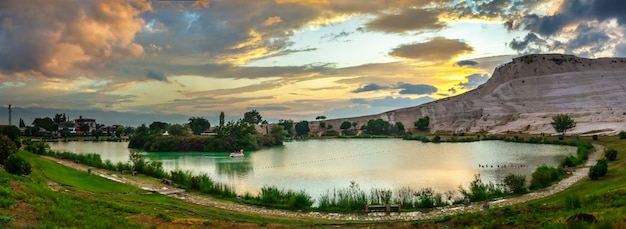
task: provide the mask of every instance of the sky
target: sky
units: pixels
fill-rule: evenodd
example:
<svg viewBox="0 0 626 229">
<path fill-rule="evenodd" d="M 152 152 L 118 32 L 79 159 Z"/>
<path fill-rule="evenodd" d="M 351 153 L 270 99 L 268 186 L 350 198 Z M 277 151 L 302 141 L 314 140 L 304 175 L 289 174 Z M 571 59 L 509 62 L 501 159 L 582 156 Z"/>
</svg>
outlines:
<svg viewBox="0 0 626 229">
<path fill-rule="evenodd" d="M 396 0 L 204 0 L 196 1 L 174 0 L 109 0 L 103 1 L 63 0 L 1 0 L 0 5 L 0 105 L 13 107 L 58 110 L 84 110 L 153 115 L 157 114 L 204 117 L 215 123 L 221 111 L 232 119 L 241 118 L 245 112 L 255 109 L 268 121 L 289 120 L 312 120 L 322 115 L 329 119 L 376 114 L 395 109 L 413 106 L 466 92 L 487 81 L 495 67 L 510 61 L 512 57 L 534 53 L 567 53 L 589 58 L 626 56 L 626 0 Z"/>
</svg>

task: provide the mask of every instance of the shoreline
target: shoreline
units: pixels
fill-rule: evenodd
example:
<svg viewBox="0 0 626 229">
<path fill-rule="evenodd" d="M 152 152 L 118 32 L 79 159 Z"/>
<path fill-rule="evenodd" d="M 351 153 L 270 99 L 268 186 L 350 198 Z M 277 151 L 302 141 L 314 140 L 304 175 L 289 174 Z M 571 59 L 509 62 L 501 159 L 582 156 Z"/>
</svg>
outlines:
<svg viewBox="0 0 626 229">
<path fill-rule="evenodd" d="M 457 205 L 435 208 L 426 212 L 415 211 L 411 212 L 393 212 L 388 216 L 383 213 L 355 214 L 308 212 L 299 212 L 276 209 L 270 209 L 258 206 L 242 204 L 195 193 L 184 192 L 175 194 L 169 196 L 183 200 L 187 202 L 224 210 L 245 213 L 284 217 L 348 221 L 397 221 L 426 220 L 466 212 L 473 212 L 482 211 L 482 207 L 485 202 L 476 202 L 472 203 L 467 206 L 461 205 Z M 594 165 L 601 155 L 605 147 L 600 145 L 594 144 L 594 150 L 590 153 L 589 158 L 583 167 L 579 167 L 572 175 L 547 188 L 519 196 L 506 197 L 487 202 L 490 207 L 500 207 L 523 203 L 534 200 L 543 198 L 561 192 L 582 179 L 586 177 L 590 166 Z M 165 187 L 158 179 L 144 176 L 135 177 L 128 175 L 116 174 L 109 170 L 99 169 L 47 156 L 42 156 L 49 160 L 54 161 L 64 166 L 83 171 L 91 169 L 92 174 L 107 177 L 111 177 L 113 181 L 129 184 L 143 189 L 148 188 L 155 190 L 164 189 L 176 189 L 173 187 Z"/>
</svg>

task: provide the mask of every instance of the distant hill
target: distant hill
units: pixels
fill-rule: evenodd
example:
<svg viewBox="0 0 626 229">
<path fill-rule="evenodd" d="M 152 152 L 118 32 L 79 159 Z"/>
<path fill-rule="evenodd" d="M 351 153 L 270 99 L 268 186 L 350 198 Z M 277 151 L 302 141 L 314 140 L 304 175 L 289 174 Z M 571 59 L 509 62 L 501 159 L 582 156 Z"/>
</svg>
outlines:
<svg viewBox="0 0 626 229">
<path fill-rule="evenodd" d="M 359 126 L 371 119 L 381 118 L 392 123 L 401 122 L 407 127 L 413 127 L 414 122 L 424 116 L 430 116 L 431 131 L 470 132 L 487 131 L 491 133 L 500 133 L 511 131 L 529 133 L 555 133 L 550 123 L 553 116 L 560 113 L 568 114 L 577 122 L 577 126 L 567 133 L 582 134 L 613 134 L 626 129 L 626 58 L 610 58 L 590 59 L 558 54 L 538 54 L 514 58 L 511 62 L 497 67 L 488 81 L 474 90 L 455 96 L 412 107 L 394 110 L 375 115 L 329 120 L 324 121 L 337 129 L 343 121 L 358 122 Z M 312 122 L 314 131 L 319 122 Z"/>
<path fill-rule="evenodd" d="M 96 122 L 100 124 L 110 125 L 119 124 L 126 126 L 138 126 L 142 124 L 148 125 L 155 121 L 160 121 L 168 123 L 186 123 L 191 116 L 176 114 L 169 115 L 167 114 L 149 114 L 131 113 L 110 111 L 92 110 L 71 110 L 63 109 L 41 108 L 27 108 L 13 107 L 12 118 L 12 124 L 17 126 L 19 123 L 19 119 L 22 118 L 26 125 L 31 125 L 35 118 L 43 118 L 48 117 L 53 118 L 57 113 L 61 114 L 65 113 L 67 118 L 71 120 L 78 119 L 81 115 L 85 118 L 91 118 L 96 119 Z M 0 124 L 8 124 L 8 111 L 5 106 L 0 112 Z"/>
</svg>

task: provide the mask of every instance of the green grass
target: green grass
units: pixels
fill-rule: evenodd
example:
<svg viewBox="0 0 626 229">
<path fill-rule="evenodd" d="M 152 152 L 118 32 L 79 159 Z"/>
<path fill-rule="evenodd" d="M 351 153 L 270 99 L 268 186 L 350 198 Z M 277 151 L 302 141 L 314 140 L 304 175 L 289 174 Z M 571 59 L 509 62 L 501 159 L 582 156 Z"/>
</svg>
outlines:
<svg viewBox="0 0 626 229">
<path fill-rule="evenodd" d="M 128 185 L 110 185 L 112 181 L 96 175 L 88 175 L 86 171 L 80 171 L 70 168 L 64 166 L 60 166 L 55 162 L 39 157 L 33 153 L 21 152 L 20 155 L 26 158 L 31 163 L 33 170 L 31 176 L 41 179 L 47 179 L 62 185 L 73 187 L 82 190 L 92 192 L 105 192 L 103 193 L 118 192 L 122 193 L 131 192 L 139 192 L 143 190 L 136 187 Z"/>
<path fill-rule="evenodd" d="M 18 154 L 27 159 L 33 166 L 33 172 L 29 177 L 17 176 L 0 171 L 0 202 L 7 203 L 0 206 L 0 228 L 67 228 L 151 228 L 157 224 L 162 225 L 186 219 L 196 219 L 198 223 L 189 227 L 204 227 L 207 222 L 211 225 L 217 227 L 250 227 L 250 225 L 275 225 L 287 227 L 301 227 L 343 224 L 338 221 L 283 218 L 272 216 L 263 216 L 217 209 L 189 203 L 178 199 L 158 194 L 148 194 L 137 188 L 96 176 L 88 176 L 86 172 L 71 169 L 37 156 L 28 152 L 23 151 Z M 49 180 L 66 185 L 58 188 L 49 186 Z"/>
</svg>

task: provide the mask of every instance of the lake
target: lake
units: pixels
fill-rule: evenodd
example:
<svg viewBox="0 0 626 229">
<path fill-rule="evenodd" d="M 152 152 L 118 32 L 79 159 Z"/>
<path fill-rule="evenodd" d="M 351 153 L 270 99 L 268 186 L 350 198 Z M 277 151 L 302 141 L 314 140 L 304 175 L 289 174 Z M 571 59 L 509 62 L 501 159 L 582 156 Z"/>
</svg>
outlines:
<svg viewBox="0 0 626 229">
<path fill-rule="evenodd" d="M 576 147 L 564 146 L 516 143 L 497 141 L 483 141 L 467 143 L 426 143 L 396 139 L 329 139 L 327 140 L 309 140 L 285 142 L 283 146 L 264 149 L 252 152 L 246 152 L 244 157 L 231 158 L 228 153 L 193 152 L 179 153 L 144 153 L 145 158 L 162 162 L 166 170 L 183 169 L 197 174 L 204 173 L 208 174 L 215 180 L 232 185 L 237 193 L 258 193 L 263 186 L 276 186 L 283 189 L 304 190 L 316 199 L 323 193 L 334 188 L 346 188 L 353 181 L 366 191 L 375 188 L 394 189 L 407 186 L 416 189 L 429 187 L 438 192 L 458 191 L 459 184 L 467 187 L 476 174 L 480 174 L 483 182 L 500 182 L 508 173 L 530 175 L 534 169 L 542 164 L 556 166 L 564 156 L 575 153 Z M 129 151 L 126 142 L 50 142 L 51 149 L 79 153 L 99 153 L 104 160 L 128 162 Z"/>
</svg>

